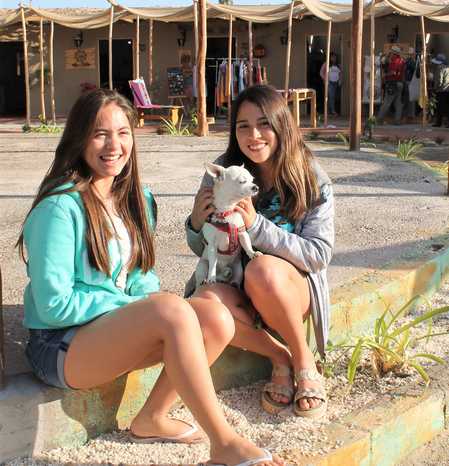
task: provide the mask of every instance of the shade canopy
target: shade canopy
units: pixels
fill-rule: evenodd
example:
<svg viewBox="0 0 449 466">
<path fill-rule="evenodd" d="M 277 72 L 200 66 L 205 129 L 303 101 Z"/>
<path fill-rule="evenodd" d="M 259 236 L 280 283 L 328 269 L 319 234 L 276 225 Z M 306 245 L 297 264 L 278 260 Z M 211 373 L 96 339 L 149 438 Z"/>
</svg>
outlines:
<svg viewBox="0 0 449 466">
<path fill-rule="evenodd" d="M 50 21 L 66 27 L 78 29 L 94 29 L 108 26 L 110 21 L 109 9 L 40 9 L 31 7 L 23 7 L 26 21 Z M 228 19 L 231 15 L 235 19 L 239 19 L 256 23 L 268 23 L 288 21 L 291 4 L 277 5 L 228 5 L 214 4 L 207 2 L 207 19 Z M 383 16 L 396 12 L 410 16 L 423 16 L 436 21 L 449 22 L 449 5 L 444 0 L 436 1 L 408 0 L 386 0 L 379 2 L 375 2 L 374 13 L 376 17 Z M 194 7 L 175 7 L 131 8 L 120 4 L 113 0 L 109 0 L 110 4 L 114 6 L 114 22 L 121 20 L 131 22 L 137 17 L 164 22 L 194 22 Z M 339 4 L 314 0 L 295 0 L 293 10 L 293 18 L 308 16 L 314 16 L 325 21 L 340 22 L 350 21 L 352 17 L 352 3 Z M 21 22 L 20 8 L 13 10 L 0 10 L 0 28 Z M 371 3 L 364 5 L 364 17 L 368 18 L 372 14 Z"/>
</svg>

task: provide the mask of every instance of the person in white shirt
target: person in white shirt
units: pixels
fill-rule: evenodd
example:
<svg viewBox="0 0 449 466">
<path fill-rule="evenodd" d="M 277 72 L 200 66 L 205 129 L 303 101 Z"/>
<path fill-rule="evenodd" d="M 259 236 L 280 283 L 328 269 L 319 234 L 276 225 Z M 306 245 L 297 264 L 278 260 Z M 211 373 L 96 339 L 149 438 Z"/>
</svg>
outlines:
<svg viewBox="0 0 449 466">
<path fill-rule="evenodd" d="M 341 84 L 341 71 L 337 63 L 337 56 L 335 53 L 331 53 L 330 57 L 330 61 L 328 77 L 328 110 L 331 115 L 337 115 L 335 105 L 338 88 Z M 324 62 L 322 66 L 320 71 L 320 75 L 323 81 L 326 81 L 326 62 Z"/>
</svg>

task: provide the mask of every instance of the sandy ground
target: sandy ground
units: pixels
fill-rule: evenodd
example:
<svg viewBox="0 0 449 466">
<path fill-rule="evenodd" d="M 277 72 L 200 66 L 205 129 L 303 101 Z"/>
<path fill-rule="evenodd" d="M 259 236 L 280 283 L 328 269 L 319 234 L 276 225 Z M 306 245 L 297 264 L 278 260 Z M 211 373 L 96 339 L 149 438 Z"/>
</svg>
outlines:
<svg viewBox="0 0 449 466">
<path fill-rule="evenodd" d="M 315 143 L 311 146 L 321 164 L 333 180 L 336 198 L 336 248 L 329 274 L 331 287 L 336 287 L 356 277 L 429 247 L 422 239 L 438 239 L 438 235 L 448 230 L 448 199 L 444 194 L 445 188 L 420 167 L 400 161 L 388 154 L 385 147 L 370 148 L 358 153 L 349 153 L 340 145 Z M 203 172 L 204 161 L 214 159 L 224 150 L 226 138 L 172 138 L 152 135 L 138 138 L 139 156 L 143 182 L 149 185 L 155 194 L 159 207 L 159 220 L 157 238 L 158 272 L 161 277 L 163 289 L 182 294 L 184 284 L 194 268 L 196 259 L 185 244 L 183 222 L 190 209 Z M 3 274 L 8 367 L 11 374 L 27 369 L 22 353 L 26 334 L 20 325 L 22 293 L 26 280 L 24 269 L 13 248 L 22 221 L 30 205 L 38 184 L 49 165 L 58 137 L 41 135 L 3 135 L 0 150 L 0 259 Z M 220 399 L 231 423 L 259 444 L 268 446 L 277 451 L 288 451 L 293 442 L 306 453 L 316 454 L 334 447 L 323 436 L 322 427 L 394 387 L 410 380 L 391 377 L 376 381 L 363 369 L 358 383 L 349 396 L 342 366 L 328 382 L 328 389 L 331 394 L 328 417 L 319 423 L 297 418 L 287 412 L 275 419 L 260 411 L 258 399 L 262 383 L 221 393 Z M 179 463 L 206 459 L 207 446 L 137 446 L 126 443 L 126 433 L 115 433 L 100 438 L 79 449 L 49 452 L 40 463 L 105 464 Z M 180 406 L 173 414 L 185 418 L 190 415 Z M 21 459 L 9 464 L 32 464 L 35 460 Z M 438 345 L 442 355 L 447 356 L 445 345 Z M 449 304 L 449 293 L 447 288 L 442 297 Z M 447 321 L 443 319 L 439 324 L 447 329 Z"/>
</svg>

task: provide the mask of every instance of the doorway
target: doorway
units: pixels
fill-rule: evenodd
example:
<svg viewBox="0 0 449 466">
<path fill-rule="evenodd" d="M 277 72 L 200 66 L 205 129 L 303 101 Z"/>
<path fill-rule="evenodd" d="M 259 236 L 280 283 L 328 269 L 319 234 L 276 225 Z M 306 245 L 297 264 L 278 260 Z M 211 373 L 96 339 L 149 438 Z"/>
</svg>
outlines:
<svg viewBox="0 0 449 466">
<path fill-rule="evenodd" d="M 215 91 L 218 77 L 219 67 L 223 60 L 223 59 L 228 57 L 228 37 L 207 37 L 206 78 L 207 100 L 207 113 L 210 115 L 216 115 L 217 106 L 216 105 L 216 95 Z M 232 57 L 236 58 L 236 40 L 233 36 L 232 43 Z"/>
<path fill-rule="evenodd" d="M 133 79 L 133 39 L 112 39 L 112 72 L 113 88 L 126 97 L 132 102 L 132 95 L 128 81 Z M 100 87 L 104 88 L 108 88 L 109 84 L 109 40 L 99 40 L 99 47 L 100 81 Z"/>
<path fill-rule="evenodd" d="M 24 115 L 26 111 L 25 104 L 25 88 L 24 65 L 23 42 L 0 42 L 0 116 L 20 116 Z"/>
<path fill-rule="evenodd" d="M 316 90 L 317 113 L 324 113 L 324 83 L 320 75 L 321 68 L 326 61 L 327 35 L 308 35 L 306 42 L 307 79 L 307 87 Z M 331 57 L 334 55 L 336 58 L 336 63 L 342 73 L 342 63 L 342 39 L 341 35 L 332 35 L 330 47 Z M 337 113 L 341 115 L 341 85 L 337 90 L 335 101 L 335 108 Z"/>
</svg>

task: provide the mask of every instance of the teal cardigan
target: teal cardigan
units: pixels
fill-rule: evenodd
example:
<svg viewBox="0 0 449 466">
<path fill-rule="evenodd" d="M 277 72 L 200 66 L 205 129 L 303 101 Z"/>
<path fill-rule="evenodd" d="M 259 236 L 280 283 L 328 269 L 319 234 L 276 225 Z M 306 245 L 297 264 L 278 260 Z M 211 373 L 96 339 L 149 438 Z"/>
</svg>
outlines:
<svg viewBox="0 0 449 466">
<path fill-rule="evenodd" d="M 144 298 L 161 287 L 155 271 L 151 270 L 145 274 L 139 268 L 129 271 L 125 291 L 116 287 L 115 280 L 122 266 L 118 244 L 115 238 L 111 240 L 108 247 L 112 273 L 110 277 L 94 268 L 89 264 L 86 238 L 86 217 L 83 203 L 79 192 L 51 195 L 41 201 L 32 211 L 25 222 L 24 231 L 24 241 L 28 257 L 27 274 L 30 280 L 24 292 L 24 305 L 25 311 L 24 326 L 33 329 L 55 329 L 84 324 L 103 314 Z M 156 218 L 154 198 L 146 188 L 144 192 L 148 208 L 148 216 L 151 227 L 155 228 Z M 64 185 L 60 189 L 68 188 Z"/>
</svg>

